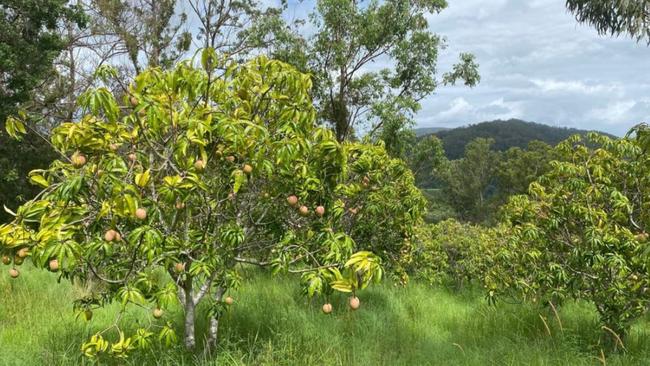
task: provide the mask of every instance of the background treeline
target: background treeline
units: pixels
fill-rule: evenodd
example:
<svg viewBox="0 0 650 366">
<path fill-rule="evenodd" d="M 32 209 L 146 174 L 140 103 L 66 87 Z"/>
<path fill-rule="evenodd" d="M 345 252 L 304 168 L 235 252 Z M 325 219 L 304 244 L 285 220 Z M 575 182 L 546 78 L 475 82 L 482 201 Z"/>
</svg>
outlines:
<svg viewBox="0 0 650 366">
<path fill-rule="evenodd" d="M 517 120 L 486 122 L 456 129 L 440 131 L 414 138 L 412 147 L 407 158 L 414 172 L 417 185 L 423 190 L 429 201 L 428 222 L 436 222 L 450 218 L 456 218 L 462 221 L 487 224 L 494 223 L 499 212 L 499 207 L 506 203 L 510 196 L 526 193 L 530 184 L 549 170 L 551 161 L 563 159 L 554 146 L 574 135 L 585 136 L 589 131 L 554 127 Z M 456 150 L 462 143 L 462 150 L 459 154 Z"/>
<path fill-rule="evenodd" d="M 512 147 L 526 148 L 531 140 L 541 141 L 553 146 L 576 134 L 585 135 L 588 131 L 574 128 L 558 127 L 515 119 L 498 120 L 479 123 L 452 129 L 443 129 L 432 132 L 442 141 L 446 156 L 450 159 L 458 159 L 462 157 L 468 143 L 477 138 L 490 138 L 494 140 L 493 149 L 497 151 L 505 151 Z M 414 129 L 416 135 L 424 136 L 418 129 Z"/>
<path fill-rule="evenodd" d="M 554 147 L 533 140 L 527 149 L 512 148 L 503 153 L 490 150 L 491 140 L 479 138 L 468 144 L 463 158 L 450 161 L 442 160 L 436 174 L 443 183 L 436 197 L 437 223 L 420 227 L 412 274 L 431 283 L 442 283 L 456 288 L 478 285 L 486 289 L 488 301 L 495 302 L 505 298 L 548 306 L 554 312 L 569 300 L 579 299 L 591 302 L 598 315 L 605 335 L 603 340 L 616 347 L 624 347 L 625 338 L 635 321 L 647 313 L 650 303 L 648 228 L 648 150 L 650 142 L 650 130 L 646 124 L 633 128 L 626 137 L 616 139 L 600 134 L 574 135 Z M 440 209 L 440 200 L 445 200 L 447 207 Z M 455 214 L 460 220 L 446 218 Z"/>
</svg>

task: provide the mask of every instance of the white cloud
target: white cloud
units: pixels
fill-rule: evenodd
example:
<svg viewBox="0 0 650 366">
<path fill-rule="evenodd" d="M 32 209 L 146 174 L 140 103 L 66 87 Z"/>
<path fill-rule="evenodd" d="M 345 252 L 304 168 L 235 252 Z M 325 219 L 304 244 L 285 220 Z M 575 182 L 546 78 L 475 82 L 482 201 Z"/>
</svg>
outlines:
<svg viewBox="0 0 650 366">
<path fill-rule="evenodd" d="M 454 122 L 461 119 L 472 122 L 499 119 L 522 118 L 523 112 L 520 103 L 512 101 L 505 101 L 502 97 L 489 102 L 473 104 L 463 97 L 458 97 L 449 101 L 447 105 L 440 111 L 428 118 L 429 121 L 437 121 L 439 126 L 443 126 L 447 127 L 456 126 Z M 430 122 L 425 123 L 422 125 L 436 126 Z"/>
<path fill-rule="evenodd" d="M 510 101 L 508 102 L 504 101 L 504 98 L 500 98 L 487 104 L 487 107 L 482 110 L 483 115 L 484 114 L 483 118 L 488 119 L 499 119 L 522 118 L 523 116 L 523 112 L 521 103 L 517 102 Z"/>
<path fill-rule="evenodd" d="M 474 107 L 470 104 L 463 98 L 459 97 L 451 101 L 449 108 L 439 113 L 438 112 L 438 117 L 443 119 L 447 119 L 453 117 L 459 116 L 474 111 Z"/>
<path fill-rule="evenodd" d="M 540 89 L 545 92 L 557 92 L 580 93 L 588 94 L 601 93 L 605 92 L 610 93 L 614 92 L 619 93 L 622 91 L 622 86 L 613 83 L 605 84 L 587 84 L 584 82 L 578 80 L 564 81 L 560 81 L 552 79 L 532 79 L 531 82 Z"/>
<path fill-rule="evenodd" d="M 650 74 L 647 69 L 650 58 L 650 47 L 623 36 L 617 38 L 601 37 L 591 26 L 579 24 L 566 9 L 564 1 L 550 0 L 501 0 L 495 1 L 473 0 L 455 0 L 441 14 L 429 16 L 431 30 L 446 37 L 449 46 L 440 53 L 439 70 L 444 73 L 455 63 L 459 52 L 473 52 L 480 66 L 481 82 L 476 88 L 454 87 L 443 87 L 421 102 L 423 107 L 416 117 L 419 126 L 453 127 L 498 118 L 515 118 L 556 125 L 599 130 L 621 135 L 638 121 L 650 119 L 650 104 L 641 100 L 650 96 Z"/>
<path fill-rule="evenodd" d="M 622 121 L 629 121 L 633 118 L 630 114 L 631 111 L 638 103 L 632 100 L 628 100 L 626 101 L 619 101 L 607 104 L 604 108 L 596 108 L 590 111 L 587 115 L 588 118 L 603 121 L 608 124 L 616 124 Z"/>
</svg>

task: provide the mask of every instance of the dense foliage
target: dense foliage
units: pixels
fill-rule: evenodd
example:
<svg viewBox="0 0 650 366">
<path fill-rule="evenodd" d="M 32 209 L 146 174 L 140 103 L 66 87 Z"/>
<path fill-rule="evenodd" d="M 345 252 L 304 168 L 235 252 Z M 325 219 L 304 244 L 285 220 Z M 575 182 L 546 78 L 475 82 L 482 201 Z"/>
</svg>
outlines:
<svg viewBox="0 0 650 366">
<path fill-rule="evenodd" d="M 499 205 L 505 203 L 509 196 L 518 194 L 527 193 L 530 184 L 551 169 L 550 162 L 563 159 L 563 154 L 555 148 L 541 141 L 531 141 L 526 148 L 513 147 L 502 153 L 495 169 L 496 181 Z"/>
<path fill-rule="evenodd" d="M 53 131 L 52 142 L 62 156 L 47 169 L 31 172 L 30 180 L 44 188 L 37 198 L 18 208 L 14 222 L 0 227 L 0 245 L 13 277 L 20 275 L 16 268 L 28 254 L 36 266 L 60 272 L 64 278 L 85 284 L 91 290 L 74 305 L 90 318 L 92 309 L 116 301 L 152 308 L 153 318 L 160 318 L 168 305 L 179 300 L 185 312 L 185 347 L 195 347 L 195 309 L 199 303 L 206 303 L 210 320 L 207 344 L 216 342 L 220 315 L 232 300 L 225 295 L 239 283 L 238 262 L 270 267 L 276 272 L 302 273 L 308 295 L 328 294 L 333 290 L 354 293 L 381 277 L 385 268 L 401 274 L 404 258 L 408 260 L 414 228 L 419 224 L 424 202 L 405 163 L 389 157 L 381 145 L 339 144 L 329 130 L 315 126 L 316 112 L 309 97 L 310 78 L 281 62 L 259 58 L 242 65 L 220 57 L 209 48 L 202 53 L 200 69 L 185 61 L 170 71 L 151 69 L 141 73 L 124 93 L 130 108 L 121 112 L 113 95 L 104 86 L 85 93 L 79 101 L 87 113 L 76 123 L 64 123 Z M 170 323 L 159 320 L 127 336 L 116 322 L 113 333 L 98 332 L 82 348 L 87 356 L 124 356 L 131 349 L 149 347 L 157 331 L 158 338 L 170 344 L 177 338 Z"/>
<path fill-rule="evenodd" d="M 8 136 L 4 130 L 0 130 L 0 210 L 0 223 L 4 223 L 10 221 L 12 217 L 2 206 L 10 210 L 16 210 L 18 206 L 32 198 L 40 191 L 39 187 L 30 184 L 27 174 L 32 170 L 47 166 L 57 157 L 50 145 L 34 132 L 28 132 L 20 142 Z"/>
<path fill-rule="evenodd" d="M 601 34 L 608 35 L 614 35 L 627 34 L 639 41 L 647 41 L 650 45 L 650 1 L 644 0 L 611 1 L 601 0 L 567 0 L 566 3 L 568 9 L 575 14 L 576 18 L 579 22 L 590 24 Z"/>
<path fill-rule="evenodd" d="M 183 309 L 183 346 L 192 351 L 203 340 L 207 349 L 216 345 L 221 321 L 251 265 L 299 276 L 304 296 L 324 298 L 323 313 L 331 314 L 334 291 L 349 294 L 349 309 L 358 310 L 360 291 L 387 275 L 404 285 L 411 276 L 431 284 L 464 287 L 482 284 L 492 305 L 507 299 L 558 306 L 570 299 L 590 302 L 598 312 L 603 331 L 620 347 L 632 323 L 650 310 L 650 127 L 641 124 L 624 138 L 515 120 L 489 122 L 418 136 L 410 129 L 422 99 L 432 94 L 440 84 L 476 85 L 480 79 L 474 55 L 461 53 L 459 62 L 438 78 L 438 52 L 446 47 L 445 39 L 430 30 L 431 17 L 447 7 L 446 0 L 361 0 L 318 0 L 307 5 L 308 18 L 295 20 L 286 1 L 270 4 L 247 0 L 124 0 L 21 0 L 5 0 L 0 5 L 0 128 L 0 255 L 11 279 L 24 275 L 20 266 L 26 259 L 83 289 L 72 303 L 75 312 L 90 321 L 96 308 L 120 307 L 115 322 L 94 334 L 80 347 L 84 355 L 100 360 L 125 357 L 134 349 L 172 346 L 179 339 L 168 309 Z M 625 34 L 650 43 L 649 1 L 566 0 L 566 6 L 580 22 L 591 24 L 602 34 Z M 138 321 L 137 329 L 121 319 L 135 305 L 151 315 Z M 192 61 L 180 61 L 195 43 L 205 47 Z M 197 319 L 207 327 L 204 337 L 196 332 Z"/>
<path fill-rule="evenodd" d="M 498 292 L 514 289 L 525 298 L 546 301 L 553 299 L 585 299 L 594 304 L 607 331 L 623 337 L 633 321 L 646 312 L 650 303 L 650 279 L 648 275 L 648 239 L 650 190 L 647 130 L 642 128 L 638 132 L 638 137 L 614 140 L 602 135 L 590 134 L 587 138 L 573 137 L 559 145 L 558 149 L 569 157 L 565 161 L 552 163 L 553 168 L 531 186 L 529 195 L 513 197 L 506 210 L 508 220 L 513 226 L 514 234 L 509 244 L 498 255 L 495 270 L 488 278 L 492 290 Z"/>
<path fill-rule="evenodd" d="M 444 189 L 448 201 L 462 219 L 474 221 L 485 221 L 492 213 L 492 199 L 495 195 L 494 189 L 495 175 L 499 154 L 491 149 L 494 140 L 478 138 L 467 145 L 463 158 L 446 162 L 440 169 L 439 175 L 444 183 Z"/>
<path fill-rule="evenodd" d="M 64 47 L 64 41 L 56 31 L 62 22 L 70 20 L 83 24 L 84 19 L 79 9 L 68 6 L 68 0 L 11 0 L 5 1 L 0 5 L 0 74 L 4 76 L 0 80 L 0 120 L 4 124 L 4 119 L 10 114 L 15 112 L 15 108 L 21 103 L 27 102 L 33 89 L 46 77 L 53 72 L 53 61 Z"/>
<path fill-rule="evenodd" d="M 69 21 L 83 24 L 84 20 L 82 13 L 77 8 L 68 6 L 68 0 L 13 0 L 0 3 L 0 76 L 0 139 L 0 204 L 15 209 L 19 203 L 31 198 L 37 191 L 25 183 L 27 173 L 34 168 L 48 164 L 53 157 L 50 146 L 43 142 L 35 131 L 24 136 L 25 144 L 18 143 L 5 133 L 5 119 L 15 113 L 21 104 L 30 102 L 36 88 L 54 73 L 53 62 L 66 44 L 57 31 L 62 22 Z M 4 209 L 0 214 L 0 223 L 9 219 Z"/>
<path fill-rule="evenodd" d="M 423 227 L 419 234 L 420 240 L 416 252 L 414 263 L 414 272 L 416 277 L 432 284 L 441 283 L 450 285 L 458 289 L 471 284 L 482 284 L 485 276 L 491 266 L 494 255 L 499 249 L 506 237 L 503 228 L 496 227 L 492 228 L 463 223 L 451 219 Z"/>
<path fill-rule="evenodd" d="M 428 222 L 437 222 L 442 219 L 454 217 L 471 222 L 496 223 L 498 208 L 504 204 L 511 195 L 526 193 L 530 183 L 549 170 L 551 161 L 563 159 L 562 154 L 552 147 L 573 133 L 586 134 L 586 131 L 554 127 L 514 120 L 487 122 L 457 129 L 441 131 L 414 139 L 407 151 L 407 160 L 416 177 L 416 182 L 419 187 L 428 190 L 430 212 Z M 463 149 L 454 159 L 448 160 L 451 152 L 456 156 L 456 145 Z M 472 136 L 482 136 L 471 139 Z"/>
<path fill-rule="evenodd" d="M 430 135 L 413 142 L 408 150 L 407 161 L 415 176 L 418 187 L 425 188 L 440 186 L 440 174 L 447 160 L 444 154 L 442 142 L 434 135 Z"/>
<path fill-rule="evenodd" d="M 409 163 L 415 174 L 418 186 L 424 188 L 433 187 L 428 192 L 430 211 L 430 222 L 436 222 L 446 218 L 456 217 L 466 221 L 492 223 L 496 221 L 499 207 L 503 205 L 511 195 L 527 193 L 529 184 L 549 170 L 551 161 L 563 159 L 562 155 L 554 148 L 540 141 L 531 141 L 525 149 L 513 147 L 504 152 L 493 151 L 494 140 L 490 139 L 478 138 L 468 143 L 464 155 L 459 159 L 449 161 L 444 157 L 440 140 L 433 135 L 421 139 L 409 156 Z"/>
</svg>

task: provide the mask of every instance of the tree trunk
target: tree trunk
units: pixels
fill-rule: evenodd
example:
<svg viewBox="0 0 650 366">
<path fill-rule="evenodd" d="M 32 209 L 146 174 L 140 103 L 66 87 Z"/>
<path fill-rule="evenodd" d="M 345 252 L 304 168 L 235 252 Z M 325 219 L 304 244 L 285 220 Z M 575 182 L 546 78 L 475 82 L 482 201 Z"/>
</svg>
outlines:
<svg viewBox="0 0 650 366">
<path fill-rule="evenodd" d="M 208 346 L 216 346 L 218 338 L 218 336 L 219 318 L 212 317 L 210 320 L 209 334 L 208 341 Z"/>
<path fill-rule="evenodd" d="M 184 294 L 185 302 L 184 306 L 185 316 L 184 339 L 185 346 L 188 350 L 192 350 L 196 346 L 195 331 L 195 303 L 193 299 L 192 292 L 192 286 L 191 281 L 185 285 L 184 290 Z"/>
<path fill-rule="evenodd" d="M 208 346 L 216 346 L 218 339 L 219 316 L 210 318 L 210 323 L 208 341 Z M 225 288 L 219 287 L 215 294 L 215 301 L 220 302 L 225 292 Z"/>
</svg>

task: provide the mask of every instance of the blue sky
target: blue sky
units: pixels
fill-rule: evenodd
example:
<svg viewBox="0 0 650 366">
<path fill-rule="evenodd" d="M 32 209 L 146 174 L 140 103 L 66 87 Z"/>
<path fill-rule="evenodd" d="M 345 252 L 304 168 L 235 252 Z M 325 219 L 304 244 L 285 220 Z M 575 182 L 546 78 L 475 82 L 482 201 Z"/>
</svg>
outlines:
<svg viewBox="0 0 650 366">
<path fill-rule="evenodd" d="M 553 125 L 600 130 L 621 135 L 638 122 L 650 120 L 650 47 L 622 36 L 618 38 L 603 37 L 587 25 L 578 24 L 570 13 L 566 11 L 563 0 L 449 0 L 449 7 L 441 13 L 430 17 L 431 30 L 445 37 L 449 47 L 440 54 L 440 72 L 448 71 L 460 52 L 472 52 L 478 57 L 482 79 L 481 84 L 473 89 L 465 87 L 441 87 L 436 93 L 422 102 L 423 107 L 416 117 L 418 127 L 452 127 L 494 119 L 518 118 Z"/>
</svg>

